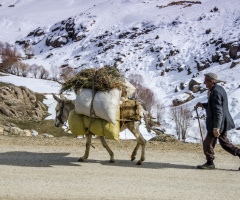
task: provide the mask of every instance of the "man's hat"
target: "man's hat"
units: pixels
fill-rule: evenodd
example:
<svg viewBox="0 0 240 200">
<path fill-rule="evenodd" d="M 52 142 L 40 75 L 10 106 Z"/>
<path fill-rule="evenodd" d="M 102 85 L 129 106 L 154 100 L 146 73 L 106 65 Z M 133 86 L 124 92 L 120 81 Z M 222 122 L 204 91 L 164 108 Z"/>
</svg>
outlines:
<svg viewBox="0 0 240 200">
<path fill-rule="evenodd" d="M 221 80 L 219 80 L 217 75 L 214 73 L 206 73 L 208 74 L 203 74 L 212 80 L 216 81 L 217 82 L 221 82 Z"/>
</svg>

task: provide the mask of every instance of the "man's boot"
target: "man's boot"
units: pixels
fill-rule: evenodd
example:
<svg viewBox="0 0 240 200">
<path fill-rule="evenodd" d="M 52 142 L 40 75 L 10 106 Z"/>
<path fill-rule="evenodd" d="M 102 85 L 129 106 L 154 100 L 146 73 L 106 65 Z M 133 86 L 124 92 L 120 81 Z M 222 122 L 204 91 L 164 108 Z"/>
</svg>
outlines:
<svg viewBox="0 0 240 200">
<path fill-rule="evenodd" d="M 240 159 L 240 148 L 237 152 L 237 155 Z"/>
<path fill-rule="evenodd" d="M 237 153 L 237 157 L 238 155 L 240 159 L 240 148 Z M 240 166 L 239 169 L 240 171 Z"/>
<path fill-rule="evenodd" d="M 215 166 L 212 160 L 211 161 L 207 161 L 206 163 L 202 165 L 198 165 L 197 168 L 200 169 L 205 169 L 210 170 L 215 169 Z"/>
</svg>

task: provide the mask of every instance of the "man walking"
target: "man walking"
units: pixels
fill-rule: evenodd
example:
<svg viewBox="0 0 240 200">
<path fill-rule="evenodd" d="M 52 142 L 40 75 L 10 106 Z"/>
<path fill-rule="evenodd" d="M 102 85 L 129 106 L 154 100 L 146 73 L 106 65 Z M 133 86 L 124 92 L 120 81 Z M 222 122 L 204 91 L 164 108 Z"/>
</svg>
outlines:
<svg viewBox="0 0 240 200">
<path fill-rule="evenodd" d="M 208 99 L 208 103 L 202 103 L 198 102 L 195 108 L 202 107 L 206 109 L 206 113 L 207 117 L 206 121 L 207 133 L 206 137 L 203 142 L 203 148 L 207 161 L 205 164 L 197 166 L 198 169 L 215 169 L 215 166 L 213 162 L 214 158 L 214 148 L 218 138 L 220 144 L 224 150 L 235 156 L 240 156 L 240 149 L 233 145 L 227 138 L 227 131 L 233 129 L 235 126 L 232 118 L 229 112 L 228 107 L 228 102 L 227 95 L 223 87 L 217 84 L 219 81 L 217 75 L 213 73 L 206 73 L 204 83 L 209 90 L 210 93 Z"/>
</svg>

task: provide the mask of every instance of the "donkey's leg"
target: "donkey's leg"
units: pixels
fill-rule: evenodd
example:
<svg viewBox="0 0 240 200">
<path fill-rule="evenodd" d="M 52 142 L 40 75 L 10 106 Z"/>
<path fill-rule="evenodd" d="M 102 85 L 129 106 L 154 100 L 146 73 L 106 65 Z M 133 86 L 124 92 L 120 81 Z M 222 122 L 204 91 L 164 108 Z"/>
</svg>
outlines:
<svg viewBox="0 0 240 200">
<path fill-rule="evenodd" d="M 145 144 L 146 142 L 139 130 L 139 122 L 130 122 L 128 125 L 129 130 L 133 133 L 137 140 L 137 144 L 138 143 L 134 150 L 132 154 L 132 158 L 134 158 L 136 155 L 139 145 L 141 145 L 142 149 L 141 153 L 141 157 L 139 161 L 138 159 L 137 165 L 141 165 L 142 163 L 145 159 L 145 146 L 146 146 Z"/>
<path fill-rule="evenodd" d="M 92 134 L 89 134 L 85 137 L 87 137 L 86 146 L 85 152 L 84 156 L 80 157 L 78 161 L 81 162 L 82 162 L 86 159 L 88 158 L 90 149 L 91 142 L 92 136 Z"/>
<path fill-rule="evenodd" d="M 114 158 L 114 154 L 108 145 L 104 137 L 105 136 L 100 136 L 100 139 L 104 148 L 107 150 L 110 156 L 110 160 L 109 163 L 114 163 L 115 162 Z"/>
<path fill-rule="evenodd" d="M 131 156 L 131 161 L 133 161 L 137 158 L 136 157 L 140 144 L 138 140 L 137 139 L 137 144 L 134 149 Z M 120 132 L 121 132 L 127 128 L 130 130 L 130 126 L 133 126 L 133 122 L 128 122 L 130 123 L 126 123 L 124 127 L 121 128 Z"/>
<path fill-rule="evenodd" d="M 131 157 L 131 161 L 134 161 L 136 158 L 137 152 L 139 148 L 140 144 L 137 140 L 137 144 L 132 153 Z"/>
</svg>

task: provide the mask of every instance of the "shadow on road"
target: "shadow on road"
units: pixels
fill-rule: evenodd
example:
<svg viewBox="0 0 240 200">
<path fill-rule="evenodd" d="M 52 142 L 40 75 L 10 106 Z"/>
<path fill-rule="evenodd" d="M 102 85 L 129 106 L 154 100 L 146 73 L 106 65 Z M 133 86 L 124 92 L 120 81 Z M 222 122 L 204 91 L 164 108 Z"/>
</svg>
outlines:
<svg viewBox="0 0 240 200">
<path fill-rule="evenodd" d="M 115 162 L 113 163 L 109 163 L 109 161 L 105 161 L 93 160 L 89 159 L 84 162 L 89 163 L 99 163 L 102 165 L 114 166 L 123 167 L 139 168 L 156 169 L 172 168 L 183 169 L 196 169 L 196 166 L 185 165 L 181 164 L 161 163 L 162 162 L 143 162 L 143 164 L 141 165 L 136 165 L 136 161 L 124 160 L 115 160 Z"/>
<path fill-rule="evenodd" d="M 69 153 L 38 153 L 34 152 L 16 151 L 11 151 L 13 152 L 0 153 L 0 165 L 20 166 L 31 167 L 41 167 L 64 166 L 80 166 L 80 164 L 76 163 L 79 159 L 75 157 L 67 157 L 71 154 Z M 136 165 L 136 161 L 131 162 L 130 160 L 116 160 L 115 163 L 110 163 L 107 161 L 89 159 L 84 162 L 87 163 L 98 163 L 102 165 L 114 166 L 123 167 L 142 168 L 157 169 L 169 168 L 188 169 L 196 169 L 196 166 L 185 165 L 181 164 L 162 163 L 156 162 L 145 162 L 144 161 L 142 165 Z"/>
<path fill-rule="evenodd" d="M 42 167 L 65 166 L 81 166 L 78 162 L 78 157 L 69 157 L 70 153 L 38 153 L 34 152 L 16 151 L 11 151 L 13 152 L 0 153 L 0 165 L 18 166 L 27 167 Z M 83 162 L 86 163 L 98 164 L 107 166 L 126 167 L 134 168 L 151 169 L 167 169 L 171 168 L 178 169 L 188 169 L 192 170 L 195 169 L 197 170 L 195 165 L 175 164 L 171 163 L 157 162 L 145 162 L 141 165 L 136 165 L 136 161 L 124 160 L 115 160 L 114 164 L 108 161 L 88 159 Z M 239 170 L 218 169 L 216 170 L 231 171 L 237 171 Z"/>
<path fill-rule="evenodd" d="M 137 168 L 150 169 L 171 169 L 169 168 L 178 169 L 187 169 L 201 171 L 206 171 L 204 170 L 199 170 L 196 165 L 175 164 L 171 163 L 155 162 L 143 162 L 143 164 L 141 165 L 136 165 L 136 161 L 124 160 L 115 160 L 115 162 L 113 163 L 109 163 L 109 161 L 106 161 L 94 160 L 89 159 L 84 162 L 89 163 L 99 163 L 102 165 L 112 166 L 125 167 Z M 217 170 L 224 171 L 238 171 L 240 170 L 226 169 L 217 168 L 213 171 Z"/>
<path fill-rule="evenodd" d="M 16 151 L 11 151 L 13 152 L 0 153 L 0 165 L 20 166 L 31 167 L 43 167 L 62 166 L 79 166 L 81 165 L 77 164 L 73 162 L 77 162 L 78 158 L 74 157 L 66 157 L 71 153 L 38 153 L 34 152 Z"/>
</svg>

